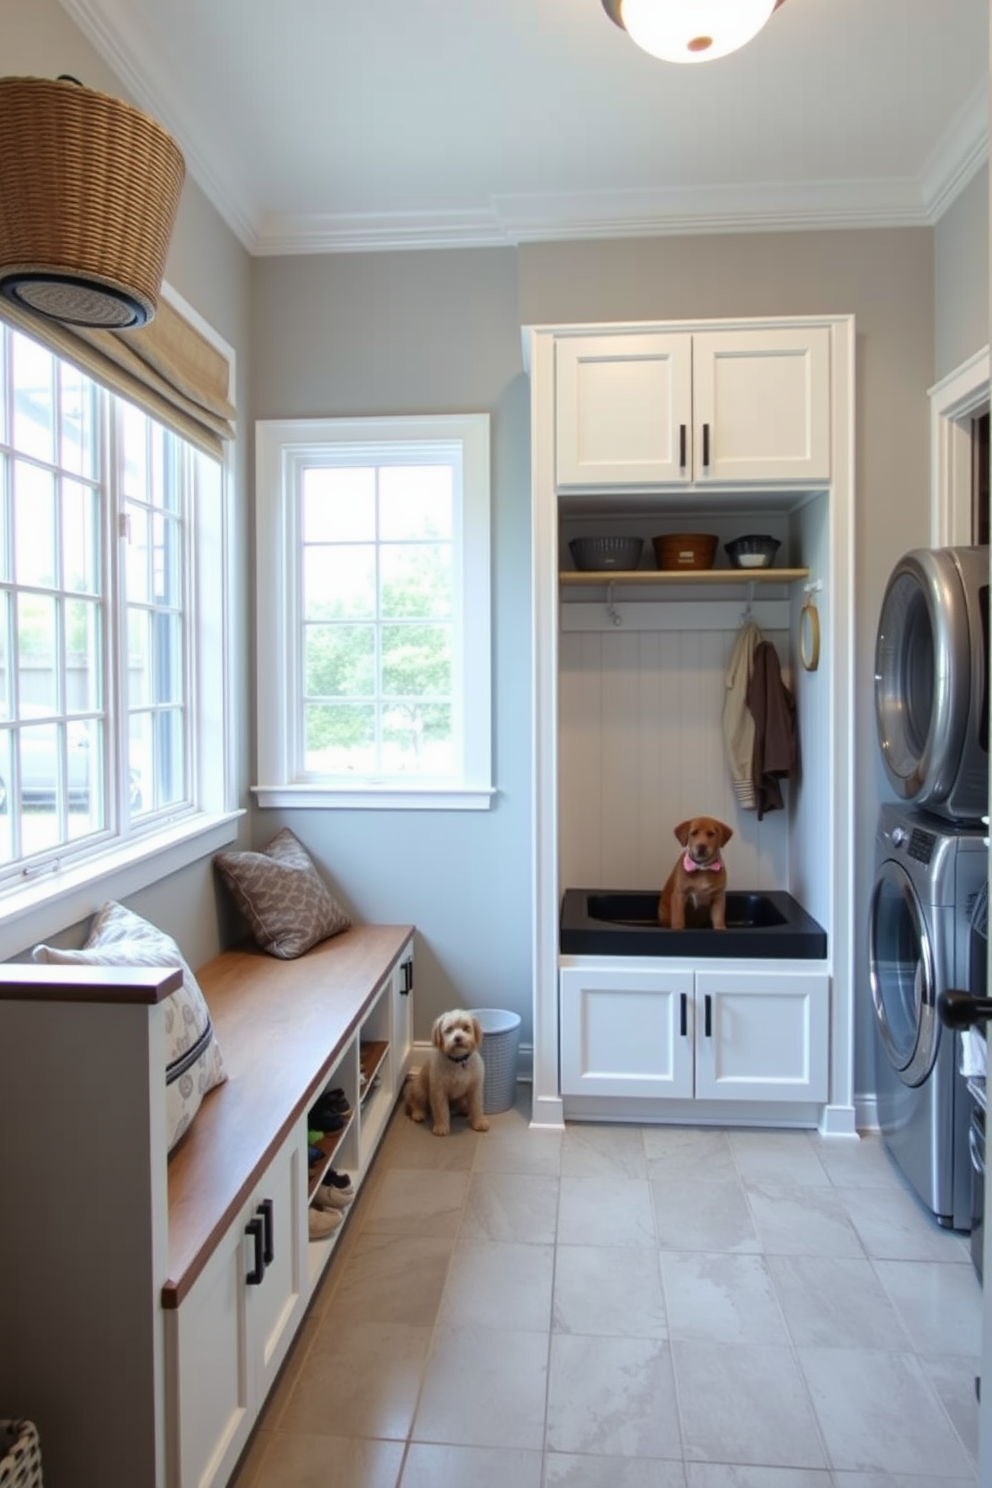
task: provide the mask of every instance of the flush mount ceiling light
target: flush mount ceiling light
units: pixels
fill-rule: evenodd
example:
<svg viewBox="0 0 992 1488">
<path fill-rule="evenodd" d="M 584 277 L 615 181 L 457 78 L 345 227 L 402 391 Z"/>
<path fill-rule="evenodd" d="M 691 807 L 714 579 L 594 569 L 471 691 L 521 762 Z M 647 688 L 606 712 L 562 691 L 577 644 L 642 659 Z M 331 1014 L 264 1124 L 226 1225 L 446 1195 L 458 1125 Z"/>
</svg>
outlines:
<svg viewBox="0 0 992 1488">
<path fill-rule="evenodd" d="M 694 64 L 717 59 L 737 50 L 756 36 L 783 0 L 602 0 L 603 7 L 612 20 L 629 34 L 632 40 L 649 54 L 667 61 Z"/>
<path fill-rule="evenodd" d="M 144 325 L 155 316 L 169 242 L 185 174 L 183 156 L 169 134 L 153 119 L 119 99 L 85 87 L 70 78 L 0 77 L 0 295 L 24 308 L 65 323 L 116 330 Z"/>
</svg>

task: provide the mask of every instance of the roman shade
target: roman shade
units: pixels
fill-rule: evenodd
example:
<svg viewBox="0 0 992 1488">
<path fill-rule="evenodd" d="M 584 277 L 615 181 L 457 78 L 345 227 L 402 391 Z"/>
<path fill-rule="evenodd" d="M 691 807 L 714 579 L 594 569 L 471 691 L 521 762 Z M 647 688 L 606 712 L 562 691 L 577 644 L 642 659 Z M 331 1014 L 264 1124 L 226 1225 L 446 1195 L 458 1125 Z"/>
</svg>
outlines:
<svg viewBox="0 0 992 1488">
<path fill-rule="evenodd" d="M 104 386 L 141 406 L 144 410 L 217 458 L 222 457 L 224 441 L 234 439 L 235 408 L 229 397 L 229 361 L 163 295 L 154 320 L 135 329 L 112 331 L 64 324 L 30 312 L 7 301 L 0 301 L 0 317 L 81 369 Z"/>
</svg>

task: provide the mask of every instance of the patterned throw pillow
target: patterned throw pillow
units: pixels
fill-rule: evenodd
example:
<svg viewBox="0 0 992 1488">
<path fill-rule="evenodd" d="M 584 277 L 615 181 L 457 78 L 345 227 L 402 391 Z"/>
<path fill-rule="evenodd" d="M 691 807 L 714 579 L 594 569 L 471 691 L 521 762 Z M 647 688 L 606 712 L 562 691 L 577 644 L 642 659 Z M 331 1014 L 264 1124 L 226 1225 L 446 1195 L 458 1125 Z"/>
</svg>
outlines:
<svg viewBox="0 0 992 1488">
<path fill-rule="evenodd" d="M 351 919 L 325 886 L 305 848 L 288 828 L 283 828 L 260 852 L 247 851 L 220 853 L 213 858 L 261 949 L 283 960 L 297 958 L 319 942 L 350 927 Z"/>
<path fill-rule="evenodd" d="M 205 1093 L 228 1078 L 203 993 L 174 940 L 149 922 L 117 902 L 107 902 L 96 915 L 84 948 L 75 950 L 39 945 L 32 951 L 34 962 L 54 964 L 179 967 L 183 973 L 183 986 L 167 998 L 164 1005 L 166 1034 L 165 1066 L 168 1145 L 170 1151 L 192 1123 Z"/>
</svg>

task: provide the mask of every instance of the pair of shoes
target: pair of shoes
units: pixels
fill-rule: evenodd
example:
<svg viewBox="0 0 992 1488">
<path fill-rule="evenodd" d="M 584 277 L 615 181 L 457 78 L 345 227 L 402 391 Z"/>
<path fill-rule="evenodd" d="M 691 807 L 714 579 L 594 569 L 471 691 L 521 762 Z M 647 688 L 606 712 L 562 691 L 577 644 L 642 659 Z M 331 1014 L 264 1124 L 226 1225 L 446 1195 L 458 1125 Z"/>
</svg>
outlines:
<svg viewBox="0 0 992 1488">
<path fill-rule="evenodd" d="M 350 1205 L 354 1196 L 351 1192 L 346 1193 L 328 1184 L 322 1184 L 317 1188 L 312 1201 L 314 1206 L 318 1209 L 324 1211 L 342 1211 Z"/>
<path fill-rule="evenodd" d="M 339 1228 L 343 1219 L 341 1212 L 335 1209 L 327 1209 L 310 1207 L 308 1211 L 308 1239 L 314 1240 L 327 1238 Z"/>
<path fill-rule="evenodd" d="M 341 1114 L 314 1107 L 308 1114 L 308 1127 L 311 1134 L 315 1132 L 321 1135 L 328 1135 L 342 1130 L 346 1123 L 345 1117 Z"/>
<path fill-rule="evenodd" d="M 354 1196 L 355 1191 L 349 1175 L 340 1173 L 330 1167 L 322 1178 L 322 1184 L 334 1188 L 339 1194 L 346 1195 L 350 1198 Z"/>
<path fill-rule="evenodd" d="M 344 1091 L 340 1086 L 322 1093 L 314 1104 L 314 1109 L 333 1112 L 348 1117 L 351 1113 L 351 1106 Z"/>
</svg>

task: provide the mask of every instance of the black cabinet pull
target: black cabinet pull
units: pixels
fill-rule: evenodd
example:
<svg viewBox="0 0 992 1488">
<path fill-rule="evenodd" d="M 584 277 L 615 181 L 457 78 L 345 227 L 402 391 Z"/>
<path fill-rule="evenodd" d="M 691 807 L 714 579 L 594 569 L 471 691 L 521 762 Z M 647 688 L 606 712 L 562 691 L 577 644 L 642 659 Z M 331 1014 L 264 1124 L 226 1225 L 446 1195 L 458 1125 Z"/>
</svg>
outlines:
<svg viewBox="0 0 992 1488">
<path fill-rule="evenodd" d="M 263 1259 L 265 1267 L 272 1263 L 274 1256 L 273 1211 L 273 1201 L 265 1198 L 258 1206 L 257 1213 L 261 1215 L 263 1226 Z"/>
<path fill-rule="evenodd" d="M 684 991 L 680 996 L 680 1032 L 683 1037 L 687 1035 L 687 995 Z"/>
<path fill-rule="evenodd" d="M 679 466 L 683 471 L 686 467 L 686 424 L 682 423 L 679 427 Z"/>
<path fill-rule="evenodd" d="M 402 983 L 399 990 L 401 995 L 407 995 L 412 991 L 413 985 L 413 966 L 412 959 L 402 963 L 401 969 L 402 975 Z"/>
<path fill-rule="evenodd" d="M 260 1285 L 263 1279 L 265 1266 L 263 1252 L 263 1227 L 262 1220 L 256 1216 L 249 1221 L 246 1226 L 246 1235 L 252 1237 L 254 1244 L 254 1266 L 247 1272 L 245 1280 L 247 1285 Z"/>
<path fill-rule="evenodd" d="M 710 994 L 705 994 L 704 1001 L 704 1018 L 705 1036 L 708 1038 L 712 1036 L 712 998 Z"/>
<path fill-rule="evenodd" d="M 702 425 L 703 454 L 702 461 L 704 469 L 708 469 L 710 465 L 710 427 L 708 421 Z"/>
</svg>

